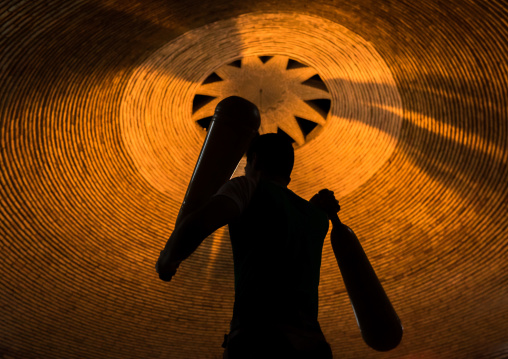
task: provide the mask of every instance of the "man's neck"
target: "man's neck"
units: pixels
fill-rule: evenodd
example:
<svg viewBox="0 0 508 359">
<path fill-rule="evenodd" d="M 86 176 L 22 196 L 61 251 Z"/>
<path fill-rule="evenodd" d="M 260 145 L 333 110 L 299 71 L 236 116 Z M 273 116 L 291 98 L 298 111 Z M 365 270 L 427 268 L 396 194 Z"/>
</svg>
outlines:
<svg viewBox="0 0 508 359">
<path fill-rule="evenodd" d="M 261 172 L 257 171 L 255 172 L 250 174 L 248 177 L 256 182 L 258 182 L 261 180 L 270 181 L 278 184 L 284 187 L 287 187 L 290 181 L 283 177 L 277 176 L 272 176 L 268 174 Z"/>
<path fill-rule="evenodd" d="M 261 180 L 271 181 L 284 187 L 288 186 L 289 182 L 286 178 L 278 176 L 272 176 L 261 172 L 255 171 L 257 172 L 253 173 L 249 176 L 248 177 L 252 179 L 256 182 L 258 182 Z"/>
<path fill-rule="evenodd" d="M 273 176 L 261 175 L 260 178 L 261 179 L 273 182 L 280 185 L 284 187 L 287 187 L 289 183 L 288 180 L 281 177 L 275 176 L 275 177 Z"/>
</svg>

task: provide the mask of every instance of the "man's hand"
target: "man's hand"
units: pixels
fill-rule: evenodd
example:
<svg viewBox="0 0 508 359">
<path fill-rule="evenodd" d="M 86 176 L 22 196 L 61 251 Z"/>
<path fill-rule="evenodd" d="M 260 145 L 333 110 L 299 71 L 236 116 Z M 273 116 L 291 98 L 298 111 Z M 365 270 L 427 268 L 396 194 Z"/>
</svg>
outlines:
<svg viewBox="0 0 508 359">
<path fill-rule="evenodd" d="M 340 206 L 338 201 L 334 196 L 334 192 L 327 189 L 323 189 L 311 198 L 310 202 L 317 206 L 323 210 L 327 213 L 329 219 L 337 218 L 337 214 L 340 210 Z"/>
<path fill-rule="evenodd" d="M 171 262 L 169 256 L 167 249 L 160 252 L 160 256 L 155 266 L 156 271 L 159 275 L 159 278 L 164 281 L 170 281 L 175 274 L 181 262 Z"/>
<path fill-rule="evenodd" d="M 161 253 L 155 267 L 160 279 L 164 281 L 170 281 L 175 274 L 181 262 L 187 258 L 196 250 L 203 240 L 219 228 L 225 225 L 240 215 L 240 210 L 237 204 L 231 198 L 224 196 L 214 196 L 205 204 L 199 209 L 186 216 L 178 226 L 172 233 L 167 243 L 165 248 Z"/>
</svg>

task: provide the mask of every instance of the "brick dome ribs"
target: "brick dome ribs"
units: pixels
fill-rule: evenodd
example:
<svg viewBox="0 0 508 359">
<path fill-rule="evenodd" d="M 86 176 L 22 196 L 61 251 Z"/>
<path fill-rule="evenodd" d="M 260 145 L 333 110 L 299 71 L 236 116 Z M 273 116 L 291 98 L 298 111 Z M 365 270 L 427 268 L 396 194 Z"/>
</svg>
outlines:
<svg viewBox="0 0 508 359">
<path fill-rule="evenodd" d="M 337 358 L 503 358 L 507 356 L 508 308 L 507 301 L 508 177 L 508 6 L 502 1 L 476 2 L 463 0 L 414 2 L 390 1 L 208 1 L 205 6 L 200 1 L 5 1 L 0 4 L 0 181 L 1 290 L 0 295 L 0 357 L 9 359 L 54 358 L 221 358 L 223 334 L 227 333 L 234 299 L 232 254 L 226 227 L 216 232 L 182 265 L 171 283 L 160 282 L 153 266 L 172 229 L 205 135 L 207 114 L 214 102 L 241 90 L 267 106 L 263 111 L 273 117 L 262 128 L 289 133 L 295 140 L 296 163 L 290 188 L 306 199 L 325 186 L 340 195 L 342 221 L 355 230 L 404 326 L 403 342 L 392 352 L 376 353 L 362 341 L 328 238 L 325 242 L 321 271 L 319 320 Z M 248 76 L 256 81 L 252 91 L 246 89 Z M 256 98 L 260 88 L 265 97 Z"/>
</svg>

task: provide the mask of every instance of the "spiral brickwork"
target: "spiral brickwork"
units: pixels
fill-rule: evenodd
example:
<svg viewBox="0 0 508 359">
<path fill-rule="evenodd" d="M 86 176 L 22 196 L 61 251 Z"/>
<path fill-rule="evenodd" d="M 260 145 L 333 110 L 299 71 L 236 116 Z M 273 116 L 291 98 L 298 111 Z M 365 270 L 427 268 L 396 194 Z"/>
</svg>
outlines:
<svg viewBox="0 0 508 359">
<path fill-rule="evenodd" d="M 325 186 L 340 194 L 342 220 L 355 230 L 406 330 L 401 345 L 388 353 L 377 353 L 363 343 L 328 239 L 324 246 L 320 290 L 320 322 L 336 358 L 504 358 L 508 356 L 508 292 L 507 288 L 508 192 L 508 6 L 502 1 L 481 2 L 464 0 L 415 2 L 397 1 L 206 1 L 53 1 L 5 1 L 0 3 L 0 205 L 1 270 L 0 313 L 0 356 L 5 359 L 66 358 L 221 358 L 223 334 L 227 332 L 233 304 L 232 256 L 226 227 L 217 231 L 182 265 L 173 282 L 160 282 L 153 267 L 174 223 L 204 137 L 192 117 L 193 99 L 205 78 L 232 60 L 248 56 L 281 55 L 312 65 L 329 89 L 332 107 L 320 134 L 296 150 L 296 163 L 290 188 L 306 199 Z"/>
</svg>

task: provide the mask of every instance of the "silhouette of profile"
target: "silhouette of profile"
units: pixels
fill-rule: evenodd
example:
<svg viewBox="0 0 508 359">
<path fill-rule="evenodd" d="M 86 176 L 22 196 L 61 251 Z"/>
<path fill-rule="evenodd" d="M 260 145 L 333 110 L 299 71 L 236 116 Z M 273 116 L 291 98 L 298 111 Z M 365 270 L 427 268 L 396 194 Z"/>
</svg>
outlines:
<svg viewBox="0 0 508 359">
<path fill-rule="evenodd" d="M 294 163 L 294 149 L 287 136 L 274 133 L 255 136 L 247 150 L 247 160 L 245 175 L 228 180 L 198 209 L 189 214 L 177 225 L 156 264 L 156 270 L 163 281 L 171 281 L 181 262 L 190 256 L 205 238 L 223 225 L 228 224 L 234 260 L 235 300 L 229 334 L 224 335 L 224 358 L 230 359 L 263 358 L 299 358 L 332 359 L 331 349 L 323 334 L 318 321 L 318 291 L 323 243 L 329 228 L 329 219 L 341 209 L 332 192 L 324 188 L 309 201 L 298 196 L 288 188 Z M 236 106 L 225 106 L 223 110 L 234 111 Z M 244 107 L 240 106 L 234 115 L 240 116 Z M 230 99 L 233 105 L 239 103 L 238 99 Z M 228 118 L 233 118 L 233 114 L 227 113 Z"/>
</svg>

